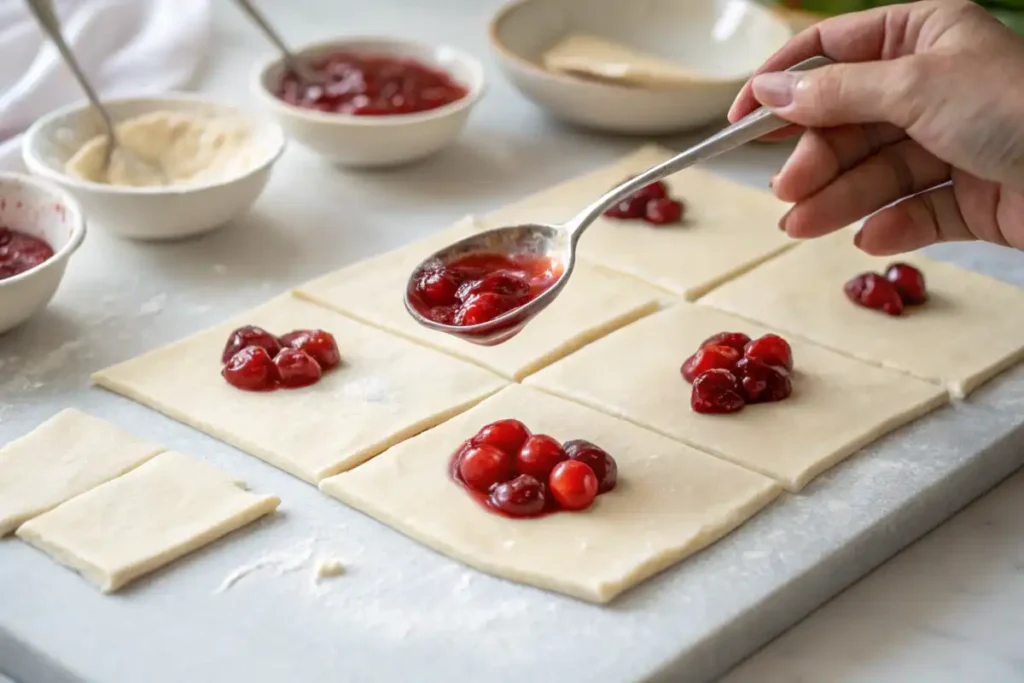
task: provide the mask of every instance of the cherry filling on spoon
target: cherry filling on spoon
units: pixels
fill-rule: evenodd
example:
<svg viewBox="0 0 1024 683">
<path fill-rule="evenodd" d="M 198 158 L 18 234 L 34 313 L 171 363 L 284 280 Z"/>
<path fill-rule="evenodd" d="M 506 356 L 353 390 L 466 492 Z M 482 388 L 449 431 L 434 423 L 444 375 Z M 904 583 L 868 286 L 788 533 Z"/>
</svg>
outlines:
<svg viewBox="0 0 1024 683">
<path fill-rule="evenodd" d="M 504 419 L 484 426 L 454 453 L 449 464 L 451 478 L 462 486 L 481 504 L 491 511 L 513 518 L 535 517 L 562 511 L 580 511 L 591 506 L 596 497 L 615 488 L 618 478 L 617 464 L 612 456 L 598 446 L 585 440 L 573 440 L 562 443 L 547 435 L 532 433 L 520 420 Z"/>
<path fill-rule="evenodd" d="M 426 318 L 442 325 L 469 326 L 488 322 L 535 299 L 554 284 L 563 272 L 562 263 L 549 257 L 523 254 L 513 255 L 473 253 L 461 257 L 447 264 L 430 266 L 420 270 L 414 277 L 410 286 L 409 300 L 418 312 Z"/>
<path fill-rule="evenodd" d="M 669 196 L 667 185 L 662 181 L 656 181 L 642 188 L 606 211 L 604 216 L 622 220 L 642 220 L 650 224 L 659 226 L 680 223 L 684 212 L 684 206 L 682 202 Z"/>
<path fill-rule="evenodd" d="M 793 368 L 792 349 L 787 341 L 775 334 L 768 334 L 753 340 L 746 334 L 735 332 L 722 332 L 707 338 L 683 364 L 680 370 L 684 380 L 692 384 L 691 407 L 696 413 L 721 414 L 738 412 L 748 404 L 774 402 L 787 399 L 792 394 L 792 381 L 790 375 Z"/>
<path fill-rule="evenodd" d="M 323 330 L 297 330 L 279 337 L 259 327 L 253 326 L 244 326 L 232 331 L 221 354 L 222 375 L 228 383 L 239 389 L 247 391 L 269 391 L 279 388 L 300 388 L 317 383 L 325 373 L 340 365 L 341 358 L 334 336 Z"/>
<path fill-rule="evenodd" d="M 922 305 L 927 302 L 928 296 L 924 275 L 919 269 L 905 263 L 893 263 L 881 274 L 870 272 L 861 273 L 844 284 L 844 292 L 850 301 L 863 307 L 880 311 L 891 316 L 900 316 L 904 313 L 905 307 Z"/>
</svg>

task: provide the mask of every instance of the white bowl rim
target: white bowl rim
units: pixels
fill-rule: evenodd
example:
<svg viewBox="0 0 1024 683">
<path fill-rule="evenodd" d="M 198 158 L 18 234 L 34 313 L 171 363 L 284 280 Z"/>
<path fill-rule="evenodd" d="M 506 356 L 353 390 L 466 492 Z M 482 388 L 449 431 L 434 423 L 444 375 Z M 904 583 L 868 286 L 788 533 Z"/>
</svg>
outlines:
<svg viewBox="0 0 1024 683">
<path fill-rule="evenodd" d="M 416 113 L 373 116 L 357 116 L 348 114 L 323 112 L 302 108 L 286 103 L 264 86 L 265 73 L 283 63 L 283 57 L 277 52 L 257 64 L 252 70 L 251 86 L 254 91 L 269 101 L 273 107 L 289 115 L 317 122 L 366 127 L 379 126 L 399 126 L 419 123 L 446 117 L 473 106 L 481 99 L 487 90 L 488 85 L 482 63 L 466 51 L 446 43 L 429 43 L 393 36 L 360 34 L 342 36 L 304 44 L 293 49 L 294 54 L 300 56 L 304 53 L 334 47 L 355 47 L 369 43 L 400 45 L 426 51 L 446 50 L 452 54 L 475 75 L 475 83 L 467 84 L 469 91 L 465 97 L 437 108 Z"/>
<path fill-rule="evenodd" d="M 42 263 L 16 275 L 0 280 L 0 288 L 28 279 L 66 260 L 80 247 L 86 236 L 87 228 L 83 210 L 80 204 L 70 193 L 50 182 L 27 174 L 14 172 L 0 172 L 0 182 L 11 181 L 32 186 L 42 191 L 54 195 L 65 207 L 71 215 L 72 221 L 72 228 L 70 237 L 62 247 L 55 251 L 54 255 Z"/>
<path fill-rule="evenodd" d="M 493 49 L 503 58 L 514 63 L 518 66 L 539 75 L 567 84 L 578 86 L 588 86 L 619 91 L 634 91 L 641 90 L 663 92 L 687 89 L 688 83 L 668 83 L 656 86 L 643 86 L 582 78 L 550 70 L 518 54 L 505 45 L 499 34 L 499 25 L 514 11 L 525 5 L 544 0 L 511 0 L 498 9 L 489 22 L 488 31 L 489 41 Z M 731 85 L 745 83 L 753 74 L 757 67 L 753 66 L 749 75 L 738 78 L 724 78 L 702 73 L 694 73 L 690 83 L 709 85 Z M 768 17 L 779 22 L 781 26 L 786 27 L 786 23 L 771 14 L 768 7 L 754 0 L 738 0 L 759 10 L 765 10 Z"/>
<path fill-rule="evenodd" d="M 196 93 L 178 92 L 169 92 L 161 94 L 131 96 L 103 99 L 104 104 L 115 105 L 137 102 L 147 102 L 159 106 L 159 102 L 173 102 L 191 104 L 206 104 L 232 111 L 241 118 L 254 125 L 270 131 L 277 139 L 276 149 L 260 163 L 239 174 L 212 181 L 164 186 L 128 186 L 99 183 L 75 177 L 53 169 L 31 153 L 32 143 L 40 134 L 41 129 L 56 119 L 91 107 L 88 101 L 81 101 L 53 110 L 33 123 L 24 135 L 21 147 L 23 161 L 32 173 L 43 176 L 52 181 L 102 194 L 172 196 L 191 194 L 236 183 L 259 173 L 276 163 L 287 147 L 287 138 L 281 126 L 269 118 L 256 117 L 246 113 L 240 105 Z"/>
</svg>

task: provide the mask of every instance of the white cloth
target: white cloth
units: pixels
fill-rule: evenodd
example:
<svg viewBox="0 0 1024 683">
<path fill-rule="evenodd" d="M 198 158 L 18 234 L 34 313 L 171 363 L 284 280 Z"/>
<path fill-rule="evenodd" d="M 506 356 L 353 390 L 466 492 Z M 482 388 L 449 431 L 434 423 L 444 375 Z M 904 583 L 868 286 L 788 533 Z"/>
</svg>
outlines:
<svg viewBox="0 0 1024 683">
<path fill-rule="evenodd" d="M 102 98 L 155 94 L 186 87 L 204 58 L 209 40 L 211 17 L 211 0 L 54 0 L 66 40 Z M 24 0 L 0 0 L 0 170 L 23 170 L 20 154 L 20 134 L 39 117 L 56 108 L 84 99 L 84 94 L 43 31 L 36 23 Z"/>
</svg>

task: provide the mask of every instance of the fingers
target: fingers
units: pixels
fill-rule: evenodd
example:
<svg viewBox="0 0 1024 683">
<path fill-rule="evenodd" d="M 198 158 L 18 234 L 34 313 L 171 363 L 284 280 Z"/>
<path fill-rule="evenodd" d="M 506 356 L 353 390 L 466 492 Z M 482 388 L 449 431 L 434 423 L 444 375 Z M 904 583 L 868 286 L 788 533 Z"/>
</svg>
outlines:
<svg viewBox="0 0 1024 683">
<path fill-rule="evenodd" d="M 951 183 L 911 197 L 881 211 L 867 220 L 854 241 L 864 252 L 878 256 L 887 256 L 912 251 L 939 242 L 974 240 L 974 236 L 968 227 L 961 213 Z"/>
<path fill-rule="evenodd" d="M 906 137 L 905 131 L 889 124 L 846 125 L 831 129 L 812 129 L 805 132 L 784 166 L 774 179 L 773 188 L 777 196 L 784 201 L 794 203 L 801 201 L 816 193 L 847 171 L 888 145 L 898 142 Z"/>
<path fill-rule="evenodd" d="M 839 176 L 815 194 L 797 203 L 783 219 L 782 224 L 787 234 L 795 238 L 808 238 L 822 236 L 849 225 L 903 198 L 936 186 L 950 179 L 950 167 L 911 139 L 905 139 L 894 144 L 881 147 L 878 152 Z"/>
</svg>

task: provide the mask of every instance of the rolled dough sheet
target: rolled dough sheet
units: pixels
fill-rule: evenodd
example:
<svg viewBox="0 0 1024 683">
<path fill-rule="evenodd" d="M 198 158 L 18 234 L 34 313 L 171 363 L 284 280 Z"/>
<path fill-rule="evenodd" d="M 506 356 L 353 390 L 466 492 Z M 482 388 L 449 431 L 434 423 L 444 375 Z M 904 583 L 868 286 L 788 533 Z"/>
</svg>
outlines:
<svg viewBox="0 0 1024 683">
<path fill-rule="evenodd" d="M 705 338 L 722 331 L 744 332 L 753 337 L 772 331 L 707 307 L 681 303 L 612 334 L 527 379 L 527 383 L 637 423 L 776 480 L 791 491 L 798 491 L 817 475 L 881 436 L 945 403 L 948 397 L 941 387 L 889 370 L 864 363 L 790 336 L 795 364 L 793 395 L 785 401 L 744 407 L 742 412 L 729 415 L 701 415 L 690 410 L 691 386 L 680 377 L 680 365 Z"/>
<path fill-rule="evenodd" d="M 362 466 L 321 482 L 321 490 L 433 549 L 487 573 L 598 603 L 606 603 L 622 592 L 718 540 L 759 511 L 778 495 L 780 488 L 769 479 L 714 458 L 642 428 L 582 406 L 514 384 L 456 418 L 395 447 Z M 618 488 L 599 497 L 591 508 L 581 513 L 558 513 L 537 519 L 515 520 L 489 512 L 448 477 L 449 458 L 463 441 L 489 422 L 508 417 L 521 419 L 536 433 L 547 433 L 560 440 L 583 438 L 602 446 L 617 459 L 620 478 Z"/>
<path fill-rule="evenodd" d="M 667 179 L 672 195 L 686 202 L 684 222 L 676 226 L 652 226 L 640 221 L 625 221 L 601 217 L 586 232 L 579 243 L 580 255 L 584 260 L 603 265 L 650 282 L 688 300 L 693 300 L 722 282 L 743 272 L 795 244 L 777 229 L 777 223 L 788 207 L 770 193 L 732 182 L 704 171 L 687 169 Z M 649 145 L 610 165 L 579 178 L 560 184 L 480 218 L 481 227 L 489 228 L 533 222 L 556 222 L 568 220 L 604 193 L 622 181 L 670 158 L 674 153 L 661 147 Z"/>
<path fill-rule="evenodd" d="M 844 230 L 829 236 L 813 240 L 707 295 L 701 303 L 782 329 L 856 358 L 946 385 L 953 397 L 963 397 L 989 379 L 1024 358 L 1024 290 L 980 274 L 915 254 L 890 259 L 868 256 L 852 245 L 854 230 Z M 844 295 L 843 283 L 863 271 L 883 272 L 888 264 L 897 261 L 909 262 L 923 271 L 931 300 L 923 306 L 906 308 L 904 316 L 893 317 L 852 304 Z"/>
<path fill-rule="evenodd" d="M 600 267 L 578 263 L 569 283 L 558 299 L 514 338 L 497 346 L 483 347 L 423 327 L 414 321 L 404 307 L 402 296 L 412 270 L 435 250 L 473 232 L 472 222 L 464 222 L 444 232 L 445 240 L 441 245 L 436 238 L 410 245 L 324 276 L 297 289 L 296 294 L 365 322 L 483 366 L 511 379 L 518 380 L 603 335 L 657 309 L 662 292 L 638 280 Z"/>
<path fill-rule="evenodd" d="M 14 531 L 19 524 L 140 465 L 165 449 L 145 442 L 102 420 L 72 409 L 68 409 L 58 413 L 28 434 L 0 448 L 0 537 Z"/>
<path fill-rule="evenodd" d="M 156 570 L 275 510 L 280 502 L 277 497 L 255 495 L 244 490 L 226 473 L 213 466 L 182 454 L 168 451 L 161 454 L 134 470 L 70 500 L 21 526 L 17 532 L 18 537 L 50 555 L 54 560 L 73 569 L 107 593 L 115 591 L 132 581 Z"/>
<path fill-rule="evenodd" d="M 619 43 L 595 36 L 583 34 L 570 34 L 562 39 L 543 55 L 544 66 L 551 70 L 583 75 L 630 85 L 651 87 L 679 85 L 703 80 L 701 76 L 672 61 L 639 51 Z"/>
<path fill-rule="evenodd" d="M 507 382 L 484 369 L 398 338 L 291 295 L 281 297 L 214 328 L 95 374 L 95 383 L 149 406 L 314 484 L 323 478 L 359 464 L 390 446 L 454 415 L 501 388 Z M 300 328 L 322 328 L 335 336 L 344 363 L 326 374 L 320 382 L 304 389 L 246 393 L 231 386 L 221 377 L 221 352 L 231 329 L 253 323 L 279 335 Z"/>
</svg>

